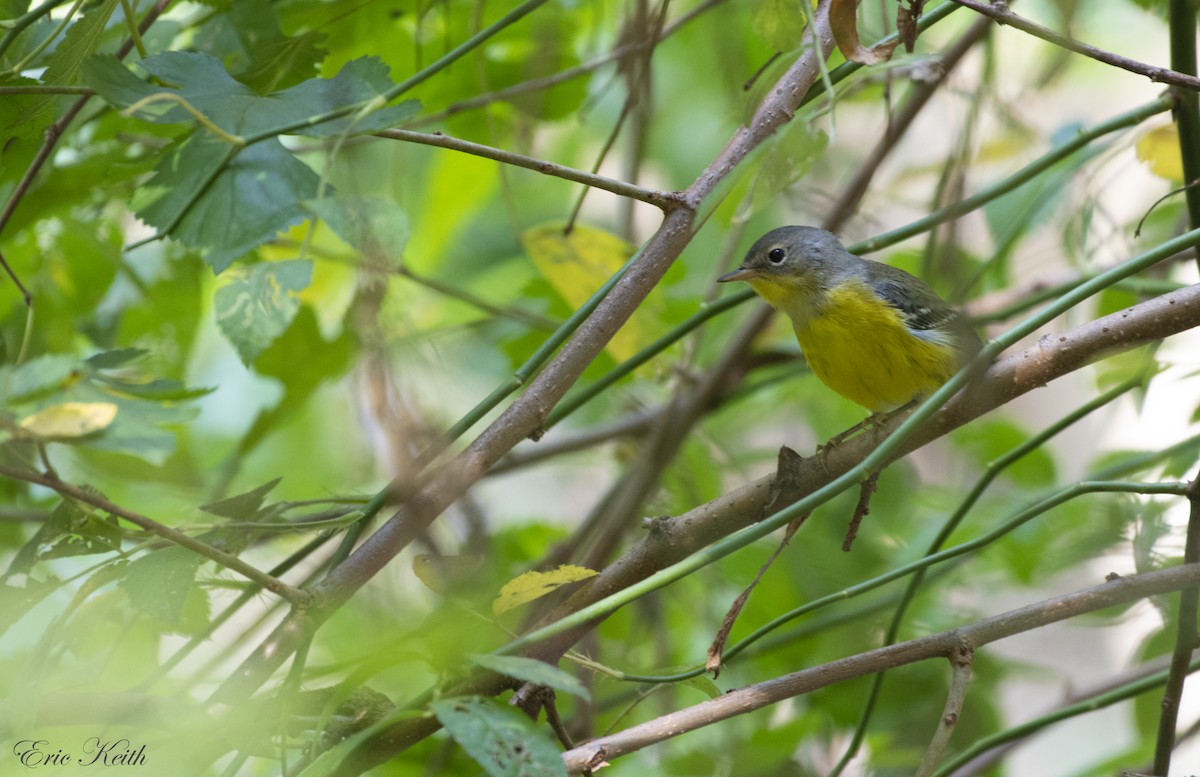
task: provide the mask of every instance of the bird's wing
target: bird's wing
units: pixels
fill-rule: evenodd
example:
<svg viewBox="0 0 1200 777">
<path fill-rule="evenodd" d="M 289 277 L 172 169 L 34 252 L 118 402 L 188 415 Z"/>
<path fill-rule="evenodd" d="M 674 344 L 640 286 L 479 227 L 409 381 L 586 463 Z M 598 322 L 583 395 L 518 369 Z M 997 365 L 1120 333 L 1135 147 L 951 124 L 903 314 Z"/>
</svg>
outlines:
<svg viewBox="0 0 1200 777">
<path fill-rule="evenodd" d="M 943 300 L 923 281 L 897 268 L 877 262 L 871 262 L 866 275 L 866 282 L 877 295 L 900 313 L 906 327 L 916 335 L 924 339 L 953 345 L 963 359 L 969 358 L 982 347 L 982 341 L 965 317 Z"/>
<path fill-rule="evenodd" d="M 952 329 L 961 317 L 956 310 L 943 301 L 936 293 L 921 280 L 889 265 L 873 262 L 868 277 L 868 284 L 877 295 L 902 314 L 906 327 L 918 331 L 927 331 L 941 329 Z"/>
</svg>

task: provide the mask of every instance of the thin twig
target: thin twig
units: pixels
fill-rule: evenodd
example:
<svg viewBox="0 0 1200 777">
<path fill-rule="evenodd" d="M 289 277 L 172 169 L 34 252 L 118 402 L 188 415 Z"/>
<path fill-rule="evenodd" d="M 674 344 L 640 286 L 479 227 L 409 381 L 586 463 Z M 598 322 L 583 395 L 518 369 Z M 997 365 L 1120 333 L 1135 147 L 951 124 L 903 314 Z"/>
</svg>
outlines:
<svg viewBox="0 0 1200 777">
<path fill-rule="evenodd" d="M 860 494 L 854 511 L 842 544 L 843 552 L 849 552 L 857 535 L 862 519 L 870 513 L 870 500 L 876 489 L 880 471 L 874 471 L 869 474 L 867 478 L 863 480 L 860 486 Z"/>
<path fill-rule="evenodd" d="M 1114 580 L 993 616 L 963 627 L 869 651 L 742 688 L 643 723 L 613 735 L 597 738 L 562 755 L 572 775 L 670 738 L 816 690 L 887 669 L 939 657 L 949 657 L 965 642 L 978 648 L 1001 639 L 1109 607 L 1200 584 L 1200 565 L 1187 565 Z"/>
<path fill-rule="evenodd" d="M 1025 722 L 975 741 L 948 760 L 938 772 L 939 777 L 973 777 L 986 773 L 1010 752 L 1035 734 L 1058 722 L 1100 710 L 1117 703 L 1148 692 L 1165 684 L 1168 671 L 1169 657 L 1159 657 L 1119 676 L 1108 678 L 1097 686 L 1072 692 L 1064 702 L 1053 709 Z M 1200 668 L 1200 658 L 1195 658 L 1189 668 L 1193 672 Z M 1195 730 L 1190 729 L 1180 740 Z"/>
<path fill-rule="evenodd" d="M 407 122 L 405 126 L 411 128 L 436 123 L 462 112 L 484 106 L 529 92 L 547 89 L 589 73 L 626 56 L 645 46 L 651 46 L 666 39 L 692 20 L 726 0 L 707 0 L 665 27 L 656 40 L 631 43 L 613 49 L 604 55 L 593 60 L 548 76 L 519 83 L 509 87 L 453 103 L 438 112 L 420 115 Z"/>
<path fill-rule="evenodd" d="M 1192 90 L 1200 90 L 1200 78 L 1173 70 L 1143 63 L 1081 42 L 1031 21 L 1012 12 L 1005 3 L 990 3 L 979 0 L 952 0 L 958 4 L 990 17 L 999 23 L 1010 26 L 1061 47 L 1133 73 L 1145 76 L 1152 81 L 1183 87 Z"/>
<path fill-rule="evenodd" d="M 293 587 L 245 562 L 233 555 L 147 517 L 119 506 L 97 493 L 62 481 L 53 476 L 20 470 L 0 464 L 0 476 L 45 487 L 69 499 L 85 503 L 112 515 L 123 519 L 174 544 L 188 549 L 238 573 L 295 605 L 305 603 L 310 599 L 307 592 Z"/>
<path fill-rule="evenodd" d="M 76 100 L 59 119 L 47 128 L 44 141 L 9 198 L 4 208 L 0 213 L 0 234 L 4 230 L 18 204 L 22 200 L 40 169 L 50 157 L 53 150 L 66 128 L 74 119 L 90 99 L 90 95 L 85 95 Z M 137 28 L 143 35 L 173 0 L 158 0 L 142 20 Z M 128 37 L 117 53 L 117 59 L 123 59 L 134 48 L 134 42 Z M 52 0 L 39 8 L 51 8 L 58 3 Z"/>
<path fill-rule="evenodd" d="M 965 641 L 948 657 L 952 667 L 952 677 L 945 706 L 936 731 L 916 773 L 916 777 L 930 777 L 940 762 L 959 719 L 972 673 L 974 654 L 974 646 Z"/>
<path fill-rule="evenodd" d="M 90 96 L 94 94 L 93 90 L 87 87 L 74 86 L 48 85 L 31 84 L 22 86 L 0 86 L 0 95 L 42 94 L 47 95 L 83 95 Z"/>
<path fill-rule="evenodd" d="M 1162 701 L 1155 751 L 1153 774 L 1158 775 L 1168 775 L 1175 742 L 1175 733 L 1183 689 L 1191 656 L 1197 645 L 1197 607 L 1200 603 L 1200 588 L 1193 586 L 1180 591 L 1179 611 L 1175 642 L 1170 669 Z M 1183 560 L 1184 565 L 1200 566 L 1200 475 L 1192 482 L 1188 495 L 1190 510 Z"/>
<path fill-rule="evenodd" d="M 643 201 L 665 210 L 677 207 L 681 204 L 681 196 L 675 193 L 647 189 L 625 182 L 508 151 L 448 136 L 441 133 L 424 133 L 400 129 L 380 131 L 375 136 L 450 149 L 486 158 L 608 191 L 618 195 Z"/>
</svg>

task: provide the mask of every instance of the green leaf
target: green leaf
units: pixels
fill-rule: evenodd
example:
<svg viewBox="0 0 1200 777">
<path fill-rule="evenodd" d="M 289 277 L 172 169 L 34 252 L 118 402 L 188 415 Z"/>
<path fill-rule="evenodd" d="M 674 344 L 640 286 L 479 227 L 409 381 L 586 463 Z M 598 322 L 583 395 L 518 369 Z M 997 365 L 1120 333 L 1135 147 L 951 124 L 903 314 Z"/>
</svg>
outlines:
<svg viewBox="0 0 1200 777">
<path fill-rule="evenodd" d="M 221 272 L 236 259 L 305 216 L 301 203 L 316 196 L 318 176 L 289 152 L 273 137 L 238 150 L 202 128 L 164 154 L 148 187 L 159 196 L 138 205 L 137 213 L 145 222 L 200 250 L 216 272 Z M 84 71 L 87 82 L 108 102 L 124 109 L 150 97 L 163 97 L 138 107 L 135 116 L 158 123 L 193 122 L 194 116 L 180 101 L 229 134 L 237 136 L 255 135 L 373 98 L 392 86 L 384 64 L 371 58 L 347 63 L 333 79 L 313 79 L 265 97 L 232 78 L 218 59 L 202 53 L 173 51 L 148 57 L 139 64 L 161 82 L 173 85 L 165 88 L 141 80 L 113 57 L 89 58 Z M 322 122 L 296 130 L 296 134 L 325 137 L 350 132 L 370 132 L 397 124 L 415 113 L 420 106 L 413 100 L 370 112 Z"/>
<path fill-rule="evenodd" d="M 294 322 L 262 355 L 253 365 L 259 374 L 279 380 L 284 386 L 284 395 L 277 406 L 261 411 L 239 445 L 239 450 L 244 453 L 253 449 L 271 432 L 281 425 L 286 418 L 299 411 L 312 394 L 324 381 L 337 379 L 345 373 L 356 353 L 356 340 L 352 327 L 343 327 L 341 334 L 335 339 L 328 341 L 324 339 L 311 307 L 303 304 Z"/>
<path fill-rule="evenodd" d="M 778 52 L 786 52 L 798 48 L 801 44 L 806 24 L 805 4 L 800 0 L 761 0 L 755 13 L 753 24 L 753 30 Z"/>
<path fill-rule="evenodd" d="M 311 79 L 271 97 L 282 102 L 281 113 L 289 122 L 370 100 L 381 95 L 393 86 L 386 65 L 376 57 L 367 57 L 348 62 L 333 79 Z M 359 134 L 390 128 L 402 123 L 419 112 L 421 106 L 418 101 L 409 99 L 396 104 L 382 107 L 367 114 L 353 114 L 344 118 L 328 120 L 308 127 L 296 130 L 296 134 L 319 137 L 333 137 L 347 132 Z M 275 121 L 278 125 L 279 114 L 275 113 Z"/>
<path fill-rule="evenodd" d="M 86 58 L 95 52 L 106 27 L 109 18 L 118 4 L 118 0 L 104 0 L 102 2 L 91 6 L 87 14 L 70 26 L 50 57 L 43 78 L 43 83 L 50 85 L 74 85 L 78 82 L 82 67 Z"/>
<path fill-rule="evenodd" d="M 554 777 L 567 775 L 566 767 L 557 748 L 542 735 L 528 718 L 517 710 L 477 697 L 461 697 L 440 700 L 431 705 L 435 715 L 456 742 L 492 777 Z"/>
<path fill-rule="evenodd" d="M 282 91 L 263 96 L 233 78 L 218 59 L 204 53 L 171 51 L 146 58 L 138 64 L 168 88 L 143 81 L 113 57 L 97 56 L 88 60 L 84 69 L 85 81 L 108 102 L 124 109 L 150 96 L 172 97 L 153 101 L 138 108 L 133 115 L 157 123 L 193 122 L 194 116 L 178 102 L 182 100 L 226 132 L 238 135 L 253 135 L 371 100 L 392 87 L 386 65 L 374 58 L 361 58 L 347 63 L 333 79 L 313 78 Z M 386 106 L 365 115 L 352 114 L 344 118 L 332 119 L 295 130 L 295 134 L 323 137 L 335 136 L 344 132 L 365 133 L 391 127 L 414 115 L 420 108 L 418 101 L 410 100 L 394 105 Z"/>
<path fill-rule="evenodd" d="M 200 507 L 204 512 L 236 520 L 251 520 L 259 511 L 267 494 L 281 481 L 283 477 L 278 477 L 247 492 Z"/>
<path fill-rule="evenodd" d="M 282 32 L 273 3 L 268 0 L 241 0 L 231 4 L 228 13 L 230 25 L 249 62 L 238 74 L 238 80 L 260 93 L 271 93 L 317 75 L 317 67 L 327 52 L 320 46 L 326 35 L 320 30 L 310 30 L 295 36 L 287 36 Z"/>
<path fill-rule="evenodd" d="M 470 661 L 488 670 L 519 680 L 545 686 L 581 697 L 586 700 L 591 698 L 589 692 L 576 677 L 565 671 L 540 660 L 525 657 L 484 654 L 469 654 Z"/>
<path fill-rule="evenodd" d="M 138 208 L 137 215 L 150 225 L 165 231 L 199 188 L 205 191 L 171 232 L 172 236 L 201 251 L 206 262 L 218 273 L 228 268 L 232 262 L 306 216 L 300 203 L 316 195 L 319 179 L 313 171 L 300 162 L 274 138 L 245 148 L 224 167 L 229 148 L 223 141 L 205 133 L 196 133 L 174 146 L 163 156 L 149 185 L 160 196 Z"/>
<path fill-rule="evenodd" d="M 329 225 L 343 240 L 366 256 L 398 265 L 409 237 L 408 214 L 392 199 L 378 196 L 362 197 L 333 196 L 311 201 L 305 204 L 310 210 Z"/>
<path fill-rule="evenodd" d="M 64 86 L 78 84 L 83 61 L 95 51 L 105 30 L 108 20 L 117 4 L 117 0 L 105 0 L 91 6 L 87 14 L 69 26 L 66 32 L 49 57 L 41 81 L 42 85 Z M 22 125 L 41 131 L 52 120 L 55 103 L 61 99 L 61 95 L 37 95 L 21 102 L 21 113 L 12 121 L 6 123 L 1 135 L 22 134 Z"/>
<path fill-rule="evenodd" d="M 308 286 L 311 280 L 312 266 L 308 260 L 288 260 L 288 261 L 257 264 L 239 272 L 231 282 L 217 290 L 214 303 L 218 326 L 237 349 L 244 363 L 250 364 L 288 328 L 300 307 L 300 301 L 296 295 Z"/>
<path fill-rule="evenodd" d="M 742 214 L 748 216 L 761 210 L 776 199 L 779 194 L 803 177 L 824 152 L 828 143 L 828 137 L 824 131 L 814 128 L 809 121 L 793 121 L 769 142 L 769 147 L 754 182 L 749 214 Z"/>
<path fill-rule="evenodd" d="M 114 519 L 105 519 L 94 514 L 85 512 L 72 502 L 63 501 L 59 504 L 29 541 L 15 555 L 3 577 L 29 572 L 36 563 L 43 560 L 101 553 L 109 553 L 121 547 L 121 534 Z"/>
<path fill-rule="evenodd" d="M 153 401 L 181 401 L 198 398 L 214 392 L 216 387 L 200 387 L 192 388 L 181 382 L 173 379 L 156 379 L 142 383 L 135 383 L 125 382 L 104 376 L 97 376 L 97 380 L 104 385 L 113 390 L 141 399 Z"/>
<path fill-rule="evenodd" d="M 181 625 L 185 607 L 199 567 L 206 559 L 187 549 L 180 547 L 172 547 L 151 552 L 132 561 L 120 586 L 126 593 L 135 609 L 153 617 L 168 627 L 177 627 Z"/>
<path fill-rule="evenodd" d="M 16 367 L 6 366 L 0 367 L 0 399 L 6 402 L 13 402 L 27 399 L 60 388 L 76 375 L 78 368 L 78 361 L 70 356 L 58 354 L 50 354 L 35 358 Z"/>
<path fill-rule="evenodd" d="M 144 356 L 148 353 L 146 349 L 140 348 L 122 348 L 98 353 L 88 358 L 85 362 L 96 370 L 112 369 L 121 366 Z"/>
<path fill-rule="evenodd" d="M 35 94 L 6 94 L 0 96 L 0 138 L 11 142 L 11 138 L 20 138 L 36 142 L 43 133 L 50 120 L 50 109 L 54 103 L 46 96 Z M 19 76 L 7 75 L 0 77 L 0 86 L 13 87 L 39 86 L 44 84 L 35 79 Z M 0 160 L 11 153 L 6 144 L 0 148 Z M 9 167 L 7 163 L 1 167 Z M 11 165 L 15 168 L 20 165 Z"/>
</svg>

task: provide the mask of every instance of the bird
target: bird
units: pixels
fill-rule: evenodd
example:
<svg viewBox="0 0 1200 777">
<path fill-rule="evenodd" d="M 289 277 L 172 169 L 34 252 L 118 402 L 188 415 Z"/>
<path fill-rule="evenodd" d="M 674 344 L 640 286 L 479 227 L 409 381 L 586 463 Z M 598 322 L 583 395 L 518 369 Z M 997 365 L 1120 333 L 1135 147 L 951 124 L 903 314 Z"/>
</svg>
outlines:
<svg viewBox="0 0 1200 777">
<path fill-rule="evenodd" d="M 884 416 L 933 393 L 973 358 L 983 345 L 965 318 L 922 280 L 898 268 L 851 254 L 832 232 L 809 226 L 784 226 L 768 232 L 752 245 L 740 267 L 718 278 L 718 282 L 744 281 L 771 306 L 788 316 L 801 349 L 813 373 L 833 391 L 870 411 L 872 419 Z"/>
</svg>

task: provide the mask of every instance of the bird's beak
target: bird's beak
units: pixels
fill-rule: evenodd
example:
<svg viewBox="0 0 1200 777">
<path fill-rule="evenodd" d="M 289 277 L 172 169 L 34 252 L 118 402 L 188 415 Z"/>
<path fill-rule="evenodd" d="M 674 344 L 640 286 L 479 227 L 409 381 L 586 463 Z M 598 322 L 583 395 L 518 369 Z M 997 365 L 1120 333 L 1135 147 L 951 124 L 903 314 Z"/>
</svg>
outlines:
<svg viewBox="0 0 1200 777">
<path fill-rule="evenodd" d="M 736 281 L 744 281 L 754 277 L 758 274 L 755 270 L 742 266 L 718 278 L 716 281 L 722 283 Z"/>
</svg>

